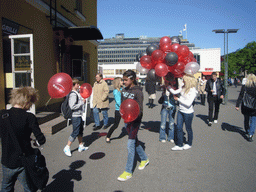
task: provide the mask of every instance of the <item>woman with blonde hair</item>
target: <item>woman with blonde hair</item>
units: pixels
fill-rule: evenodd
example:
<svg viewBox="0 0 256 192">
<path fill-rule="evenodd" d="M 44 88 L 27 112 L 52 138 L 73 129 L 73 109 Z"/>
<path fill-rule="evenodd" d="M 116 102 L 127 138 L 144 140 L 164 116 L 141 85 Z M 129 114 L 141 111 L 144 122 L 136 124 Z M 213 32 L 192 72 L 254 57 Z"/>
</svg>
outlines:
<svg viewBox="0 0 256 192">
<path fill-rule="evenodd" d="M 172 150 L 186 150 L 191 148 L 192 144 L 193 137 L 192 124 L 194 113 L 193 103 L 196 97 L 197 93 L 196 87 L 197 83 L 197 80 L 192 76 L 188 75 L 184 75 L 183 77 L 183 81 L 184 85 L 183 85 L 177 90 L 169 89 L 172 94 L 174 94 L 173 98 L 177 101 L 179 102 L 179 109 L 177 115 L 177 139 L 176 146 L 173 147 Z M 183 123 L 185 123 L 185 125 L 188 135 L 188 139 L 187 143 L 183 146 Z"/>
<path fill-rule="evenodd" d="M 123 84 L 121 77 L 116 77 L 113 81 L 113 85 L 114 89 L 113 93 L 116 104 L 115 105 L 115 120 L 113 125 L 108 132 L 106 139 L 106 142 L 109 143 L 110 143 L 110 138 L 115 129 L 117 128 L 120 122 L 121 118 L 121 116 L 119 112 L 120 107 L 121 103 L 121 94 L 122 88 L 121 88 Z"/>
<path fill-rule="evenodd" d="M 256 122 L 256 76 L 253 74 L 249 74 L 246 81 L 245 85 L 242 86 L 239 96 L 236 103 L 236 110 L 239 110 L 239 105 L 242 103 L 241 111 L 244 116 L 244 126 L 245 130 L 248 135 L 248 141 L 252 142 L 253 141 L 252 138 L 255 132 Z"/>
</svg>

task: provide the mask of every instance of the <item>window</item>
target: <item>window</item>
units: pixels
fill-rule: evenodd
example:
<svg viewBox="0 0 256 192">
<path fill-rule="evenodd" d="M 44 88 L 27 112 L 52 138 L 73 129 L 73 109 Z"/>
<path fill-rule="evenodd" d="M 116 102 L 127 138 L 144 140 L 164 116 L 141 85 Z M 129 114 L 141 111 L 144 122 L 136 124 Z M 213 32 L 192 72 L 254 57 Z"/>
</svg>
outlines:
<svg viewBox="0 0 256 192">
<path fill-rule="evenodd" d="M 78 80 L 82 80 L 82 71 L 83 73 L 82 66 L 82 60 L 78 59 L 73 59 L 72 62 L 72 76 L 73 78 L 77 78 Z"/>
<path fill-rule="evenodd" d="M 76 0 L 76 6 L 77 12 L 78 10 L 81 14 L 82 12 L 82 0 Z"/>
</svg>

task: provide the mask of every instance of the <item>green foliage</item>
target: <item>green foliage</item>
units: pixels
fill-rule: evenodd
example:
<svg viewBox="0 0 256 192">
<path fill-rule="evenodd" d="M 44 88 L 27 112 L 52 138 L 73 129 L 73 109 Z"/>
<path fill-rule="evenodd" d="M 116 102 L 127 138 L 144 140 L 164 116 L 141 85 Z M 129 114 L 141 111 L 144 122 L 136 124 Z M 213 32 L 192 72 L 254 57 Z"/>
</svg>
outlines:
<svg viewBox="0 0 256 192">
<path fill-rule="evenodd" d="M 246 69 L 247 73 L 256 73 L 256 42 L 255 41 L 248 43 L 244 48 L 236 52 L 228 54 L 228 76 L 231 77 L 238 76 L 238 73 L 239 75 L 241 71 L 243 74 Z M 222 62 L 221 66 L 221 70 L 224 74 L 224 62 Z M 235 70 L 236 74 L 233 73 Z"/>
</svg>

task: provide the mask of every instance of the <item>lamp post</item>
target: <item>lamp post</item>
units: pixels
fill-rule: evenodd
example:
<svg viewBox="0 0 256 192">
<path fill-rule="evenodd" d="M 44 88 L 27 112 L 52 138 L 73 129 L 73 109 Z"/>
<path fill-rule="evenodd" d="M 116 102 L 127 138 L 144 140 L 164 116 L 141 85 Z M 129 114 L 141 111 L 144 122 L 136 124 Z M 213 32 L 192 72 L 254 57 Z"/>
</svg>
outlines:
<svg viewBox="0 0 256 192">
<path fill-rule="evenodd" d="M 224 86 L 226 90 L 226 94 L 224 98 L 224 103 L 227 104 L 228 98 L 228 33 L 237 33 L 238 29 L 227 29 L 225 32 L 225 29 L 215 29 L 217 30 L 213 30 L 212 32 L 219 33 L 223 33 L 224 35 L 224 65 L 225 69 L 224 76 Z M 225 34 L 227 34 L 227 55 L 225 55 L 225 49 L 226 51 L 225 42 L 226 42 L 225 39 Z"/>
</svg>

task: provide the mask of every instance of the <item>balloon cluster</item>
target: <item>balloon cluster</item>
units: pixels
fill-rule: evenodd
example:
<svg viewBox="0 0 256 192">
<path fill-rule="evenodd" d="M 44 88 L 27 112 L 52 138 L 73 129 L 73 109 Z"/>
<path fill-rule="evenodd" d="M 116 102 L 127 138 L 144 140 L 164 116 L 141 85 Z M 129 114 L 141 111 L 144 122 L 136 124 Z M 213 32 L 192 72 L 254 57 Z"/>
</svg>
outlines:
<svg viewBox="0 0 256 192">
<path fill-rule="evenodd" d="M 179 37 L 175 36 L 171 37 L 165 36 L 160 39 L 159 45 L 155 44 L 152 44 L 147 47 L 146 52 L 138 54 L 136 58 L 138 62 L 136 68 L 139 72 L 143 74 L 147 74 L 147 77 L 153 81 L 156 81 L 162 77 L 166 80 L 171 79 L 182 77 L 184 74 L 193 75 L 198 72 L 200 67 L 195 58 L 193 54 L 186 45 L 180 45 L 180 41 Z"/>
</svg>

